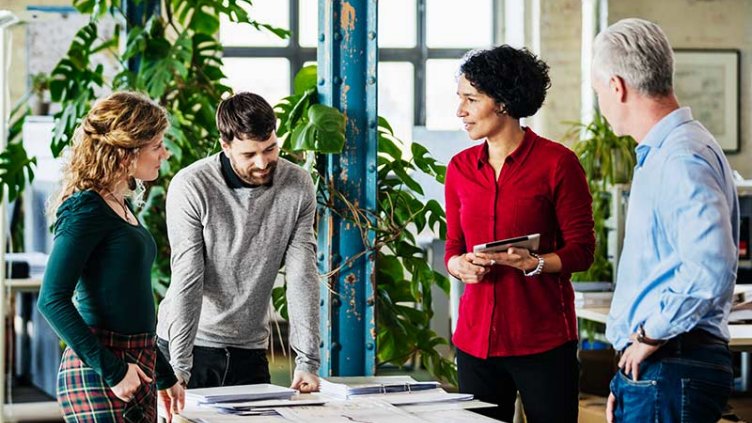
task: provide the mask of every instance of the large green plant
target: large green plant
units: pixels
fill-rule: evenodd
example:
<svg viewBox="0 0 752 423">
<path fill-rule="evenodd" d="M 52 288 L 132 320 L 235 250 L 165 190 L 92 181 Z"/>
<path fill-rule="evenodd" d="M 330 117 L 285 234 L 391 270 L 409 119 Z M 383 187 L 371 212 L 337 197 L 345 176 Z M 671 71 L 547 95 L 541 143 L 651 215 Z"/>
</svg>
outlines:
<svg viewBox="0 0 752 423">
<path fill-rule="evenodd" d="M 79 12 L 91 15 L 90 23 L 79 30 L 66 55 L 53 70 L 50 88 L 53 100 L 61 104 L 63 109 L 56 115 L 56 127 L 51 147 L 57 156 L 69 142 L 74 129 L 101 89 L 143 91 L 159 101 L 170 113 L 171 125 L 165 141 L 173 157 L 165 164 L 157 184 L 150 187 L 145 205 L 139 214 L 156 239 L 159 253 L 152 273 L 156 296 L 164 295 L 170 277 L 169 254 L 165 223 L 164 200 L 167 185 L 178 170 L 216 151 L 219 137 L 215 123 L 216 104 L 231 89 L 223 84 L 221 46 L 218 42 L 219 16 L 225 14 L 231 21 L 249 24 L 249 28 L 269 30 L 282 37 L 288 32 L 251 20 L 247 10 L 252 1 L 202 0 L 198 1 L 162 0 L 162 16 L 151 16 L 143 21 L 128 22 L 124 51 L 115 50 L 122 44 L 118 38 L 102 39 L 99 28 L 101 18 L 107 14 L 119 21 L 127 20 L 118 0 L 73 0 Z M 431 226 L 442 234 L 446 231 L 443 211 L 436 201 L 421 201 L 422 188 L 409 174 L 420 170 L 443 182 L 445 168 L 434 160 L 422 146 L 413 143 L 411 160 L 403 160 L 401 144 L 384 119 L 379 120 L 379 209 L 375 216 L 355 206 L 316 172 L 316 155 L 341 152 L 344 144 L 344 118 L 337 110 L 317 103 L 316 67 L 306 67 L 296 77 L 294 94 L 275 107 L 281 122 L 278 134 L 283 141 L 283 154 L 306 167 L 318 184 L 320 202 L 359 226 L 364 234 L 374 230 L 375 242 L 366 247 L 377 254 L 378 305 L 378 363 L 402 364 L 417 353 L 433 375 L 456 384 L 456 372 L 452 363 L 439 355 L 435 347 L 448 342 L 430 330 L 428 323 L 432 315 L 431 284 L 437 284 L 448 292 L 448 281 L 429 267 L 411 231 Z M 113 55 L 121 65 L 117 74 L 111 81 L 106 78 L 102 67 L 93 63 L 92 56 L 100 51 Z M 282 288 L 274 293 L 274 303 L 284 311 L 283 292 Z M 137 70 L 129 69 L 126 62 L 138 57 L 140 65 Z"/>
<path fill-rule="evenodd" d="M 575 140 L 573 149 L 578 156 L 586 174 L 593 199 L 593 206 L 594 228 L 596 236 L 596 248 L 593 265 L 585 272 L 575 273 L 572 277 L 572 281 L 613 281 L 613 270 L 607 255 L 607 232 L 606 221 L 609 217 L 611 201 L 610 187 L 616 184 L 629 183 L 632 178 L 634 167 L 636 163 L 635 152 L 636 142 L 629 136 L 619 136 L 615 134 L 607 121 L 600 112 L 596 111 L 591 123 L 574 122 L 564 139 Z"/>
<path fill-rule="evenodd" d="M 276 107 L 280 121 L 279 134 L 289 158 L 297 161 L 309 169 L 318 183 L 320 203 L 361 229 L 367 252 L 374 252 L 376 256 L 377 326 L 377 365 L 390 364 L 400 366 L 417 356 L 421 362 L 434 376 L 456 385 L 456 369 L 453 362 L 442 356 L 435 347 L 449 343 L 430 329 L 430 320 L 433 315 L 431 287 L 435 284 L 448 294 L 449 290 L 448 279 L 431 268 L 426 259 L 426 253 L 419 245 L 414 235 L 428 227 L 444 239 L 446 230 L 445 212 L 436 200 L 422 200 L 423 188 L 411 175 L 420 172 L 443 184 L 446 167 L 431 157 L 426 148 L 416 142 L 411 144 L 409 161 L 402 156 L 407 147 L 395 134 L 385 118 L 379 118 L 378 133 L 378 209 L 375 214 L 360 208 L 335 189 L 332 183 L 323 178 L 312 165 L 316 154 L 324 152 L 340 152 L 344 144 L 344 123 L 333 118 L 314 120 L 321 111 L 316 103 L 316 66 L 310 66 L 302 69 L 295 78 L 295 94 L 286 98 Z M 284 286 L 273 292 L 275 306 L 285 315 Z M 366 234 L 370 231 L 376 235 L 371 243 Z M 344 261 L 348 265 L 356 257 L 351 257 Z"/>
<path fill-rule="evenodd" d="M 223 82 L 225 76 L 222 70 L 222 46 L 218 43 L 219 17 L 225 15 L 232 21 L 248 24 L 248 31 L 264 28 L 284 37 L 289 32 L 252 20 L 246 7 L 252 5 L 250 0 L 227 1 L 217 0 L 184 1 L 178 0 L 161 1 L 162 14 L 145 16 L 143 20 L 129 21 L 118 0 L 74 0 L 73 5 L 82 13 L 90 15 L 90 22 L 78 31 L 66 55 L 52 71 L 50 87 L 52 99 L 63 107 L 55 116 L 56 125 L 51 147 L 56 157 L 69 143 L 74 129 L 100 90 L 132 90 L 146 93 L 167 109 L 171 126 L 164 140 L 173 157 L 164 164 L 160 179 L 150 189 L 140 215 L 155 236 L 159 250 L 153 272 L 153 284 L 158 297 L 164 294 L 170 278 L 169 247 L 166 237 L 164 201 L 166 189 L 175 173 L 182 168 L 218 150 L 219 135 L 215 123 L 216 107 L 223 95 L 231 91 Z M 117 27 L 113 38 L 102 38 L 100 28 L 104 16 L 112 18 L 117 22 L 126 22 L 127 32 L 123 44 L 119 38 L 121 32 Z M 109 54 L 119 65 L 116 75 L 110 79 L 105 76 L 103 67 L 94 63 L 93 56 L 98 53 Z M 136 70 L 127 66 L 128 60 L 138 58 L 139 65 Z"/>
<path fill-rule="evenodd" d="M 0 198 L 1 200 L 7 191 L 7 200 L 11 202 L 17 199 L 25 188 L 27 183 L 32 183 L 34 176 L 34 168 L 37 162 L 36 157 L 29 157 L 23 145 L 22 136 L 22 128 L 26 118 L 32 113 L 27 103 L 31 93 L 27 93 L 11 111 L 7 139 L 6 149 L 0 153 Z"/>
<path fill-rule="evenodd" d="M 35 157 L 29 157 L 23 145 L 22 136 L 22 130 L 25 120 L 31 113 L 28 102 L 31 93 L 27 93 L 11 111 L 6 149 L 0 153 L 0 199 L 3 199 L 7 191 L 7 201 L 12 202 L 19 199 L 12 210 L 9 228 L 10 240 L 9 251 L 24 251 L 24 224 L 22 203 L 20 196 L 28 183 L 32 183 L 34 176 L 34 171 L 37 161 Z"/>
<path fill-rule="evenodd" d="M 442 206 L 435 200 L 422 201 L 423 189 L 409 174 L 421 172 L 432 177 L 443 185 L 446 168 L 431 157 L 425 147 L 415 142 L 410 145 L 411 157 L 408 161 L 403 156 L 404 143 L 396 137 L 386 121 L 379 119 L 378 197 L 379 207 L 376 244 L 377 252 L 377 320 L 378 358 L 381 363 L 400 364 L 418 353 L 423 364 L 431 373 L 457 385 L 457 377 L 455 364 L 440 355 L 435 347 L 448 343 L 429 328 L 429 322 L 433 314 L 431 292 L 431 285 L 436 284 L 448 295 L 449 283 L 447 278 L 430 267 L 413 234 L 418 233 L 428 226 L 444 240 L 446 235 L 446 221 Z"/>
</svg>

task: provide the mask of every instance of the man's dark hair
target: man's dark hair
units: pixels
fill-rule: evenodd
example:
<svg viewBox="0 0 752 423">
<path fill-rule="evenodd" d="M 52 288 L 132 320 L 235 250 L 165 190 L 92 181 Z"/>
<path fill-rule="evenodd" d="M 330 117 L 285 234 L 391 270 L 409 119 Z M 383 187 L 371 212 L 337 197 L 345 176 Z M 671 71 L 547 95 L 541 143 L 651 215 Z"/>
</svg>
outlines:
<svg viewBox="0 0 752 423">
<path fill-rule="evenodd" d="M 465 57 L 459 71 L 477 90 L 493 98 L 509 116 L 518 119 L 531 116 L 542 106 L 548 89 L 552 85 L 548 74 L 549 66 L 526 49 L 517 49 L 508 45 L 502 45 L 492 49 L 471 51 Z"/>
<path fill-rule="evenodd" d="M 259 95 L 248 92 L 241 92 L 224 100 L 218 106 L 216 115 L 217 127 L 224 142 L 230 143 L 236 138 L 263 141 L 268 139 L 276 128 L 276 117 L 270 104 Z"/>
</svg>

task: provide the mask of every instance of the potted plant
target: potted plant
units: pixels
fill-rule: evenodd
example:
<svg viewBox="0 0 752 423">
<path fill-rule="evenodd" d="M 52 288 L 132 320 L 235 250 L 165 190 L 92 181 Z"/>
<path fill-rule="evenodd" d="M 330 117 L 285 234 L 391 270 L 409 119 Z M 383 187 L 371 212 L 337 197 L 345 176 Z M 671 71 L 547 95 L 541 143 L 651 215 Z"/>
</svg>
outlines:
<svg viewBox="0 0 752 423">
<path fill-rule="evenodd" d="M 608 229 L 606 223 L 610 216 L 611 204 L 611 187 L 620 184 L 627 184 L 631 181 L 636 161 L 634 149 L 637 143 L 629 136 L 620 136 L 615 134 L 606 119 L 597 110 L 591 123 L 573 122 L 571 128 L 564 137 L 565 140 L 574 141 L 573 149 L 579 158 L 585 172 L 593 199 L 593 214 L 596 237 L 596 247 L 593 265 L 587 271 L 572 274 L 572 282 L 613 281 L 614 276 L 612 266 L 608 259 L 607 251 L 608 245 L 607 241 Z"/>
<path fill-rule="evenodd" d="M 283 142 L 283 150 L 287 158 L 309 169 L 318 185 L 320 205 L 327 208 L 365 233 L 370 230 L 374 232 L 374 239 L 366 242 L 366 251 L 374 253 L 376 264 L 376 329 L 377 347 L 376 364 L 378 368 L 393 366 L 400 368 L 416 360 L 436 378 L 455 386 L 458 382 L 456 368 L 452 359 L 441 354 L 440 346 L 448 345 L 448 341 L 435 333 L 429 324 L 433 314 L 432 285 L 438 286 L 448 295 L 449 283 L 447 278 L 431 268 L 414 234 L 428 227 L 445 239 L 446 223 L 443 208 L 436 200 L 423 200 L 423 188 L 411 175 L 422 173 L 443 184 L 446 167 L 433 158 L 426 148 L 415 142 L 410 144 L 410 160 L 402 157 L 407 145 L 396 136 L 387 120 L 380 116 L 378 120 L 378 152 L 379 160 L 377 186 L 379 208 L 374 213 L 348 201 L 344 194 L 336 190 L 311 164 L 316 155 L 323 152 L 341 152 L 344 142 L 344 117 L 335 109 L 327 110 L 317 103 L 317 79 L 316 64 L 303 68 L 295 77 L 295 93 L 275 106 L 280 122 L 277 135 Z M 282 316 L 286 315 L 285 286 L 274 288 L 273 303 Z M 340 119 L 342 125 L 333 125 Z M 356 258 L 350 256 L 345 263 Z"/>
<path fill-rule="evenodd" d="M 635 151 L 636 142 L 629 136 L 620 136 L 615 134 L 606 119 L 596 110 L 592 122 L 586 124 L 578 122 L 573 123 L 564 139 L 574 141 L 573 148 L 578 156 L 585 172 L 593 199 L 593 213 L 596 244 L 593 263 L 587 271 L 573 274 L 572 280 L 579 290 L 593 282 L 612 282 L 615 277 L 612 264 L 608 258 L 608 232 L 615 229 L 607 224 L 611 214 L 612 204 L 616 199 L 612 198 L 612 187 L 629 184 L 631 180 L 636 162 Z M 609 382 L 614 372 L 614 352 L 610 345 L 596 339 L 596 333 L 604 332 L 604 326 L 594 321 L 581 319 L 580 328 L 587 336 L 582 340 L 578 354 L 581 364 L 580 391 L 605 396 L 609 391 Z"/>
<path fill-rule="evenodd" d="M 48 115 L 50 106 L 49 85 L 50 80 L 48 75 L 43 72 L 38 72 L 32 76 L 31 81 L 32 105 L 32 115 Z"/>
</svg>

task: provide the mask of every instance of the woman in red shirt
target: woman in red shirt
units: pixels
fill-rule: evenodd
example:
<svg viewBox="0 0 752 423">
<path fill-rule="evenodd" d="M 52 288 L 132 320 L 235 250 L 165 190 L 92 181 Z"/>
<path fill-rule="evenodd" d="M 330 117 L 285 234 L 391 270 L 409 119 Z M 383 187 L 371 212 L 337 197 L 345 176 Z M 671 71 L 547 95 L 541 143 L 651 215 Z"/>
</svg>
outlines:
<svg viewBox="0 0 752 423">
<path fill-rule="evenodd" d="M 576 422 L 578 411 L 577 325 L 570 276 L 572 272 L 585 270 L 592 264 L 595 242 L 593 229 L 592 202 L 584 172 L 575 154 L 563 145 L 541 137 L 520 124 L 520 119 L 535 114 L 542 104 L 550 84 L 547 65 L 525 49 L 520 50 L 504 45 L 493 49 L 470 52 L 465 58 L 459 72 L 457 116 L 461 118 L 470 139 L 484 141 L 457 154 L 448 165 L 445 187 L 448 229 L 445 261 L 449 272 L 466 284 L 460 304 L 457 328 L 453 338 L 457 351 L 460 390 L 500 407 L 478 411 L 504 421 L 512 421 L 517 391 L 521 396 L 528 422 Z M 473 245 L 534 233 L 541 234 L 538 255 L 523 248 L 511 248 L 503 253 L 472 254 Z"/>
</svg>

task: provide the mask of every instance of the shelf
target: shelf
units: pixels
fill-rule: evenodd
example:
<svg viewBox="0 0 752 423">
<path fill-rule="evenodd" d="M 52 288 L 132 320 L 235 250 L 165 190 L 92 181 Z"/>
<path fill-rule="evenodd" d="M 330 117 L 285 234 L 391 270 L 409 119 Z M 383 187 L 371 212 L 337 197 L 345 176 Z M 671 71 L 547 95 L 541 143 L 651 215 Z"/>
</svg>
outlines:
<svg viewBox="0 0 752 423">
<path fill-rule="evenodd" d="M 35 279 L 5 279 L 5 289 L 10 288 L 11 292 L 37 292 L 41 289 L 42 280 L 34 278 Z"/>
</svg>

